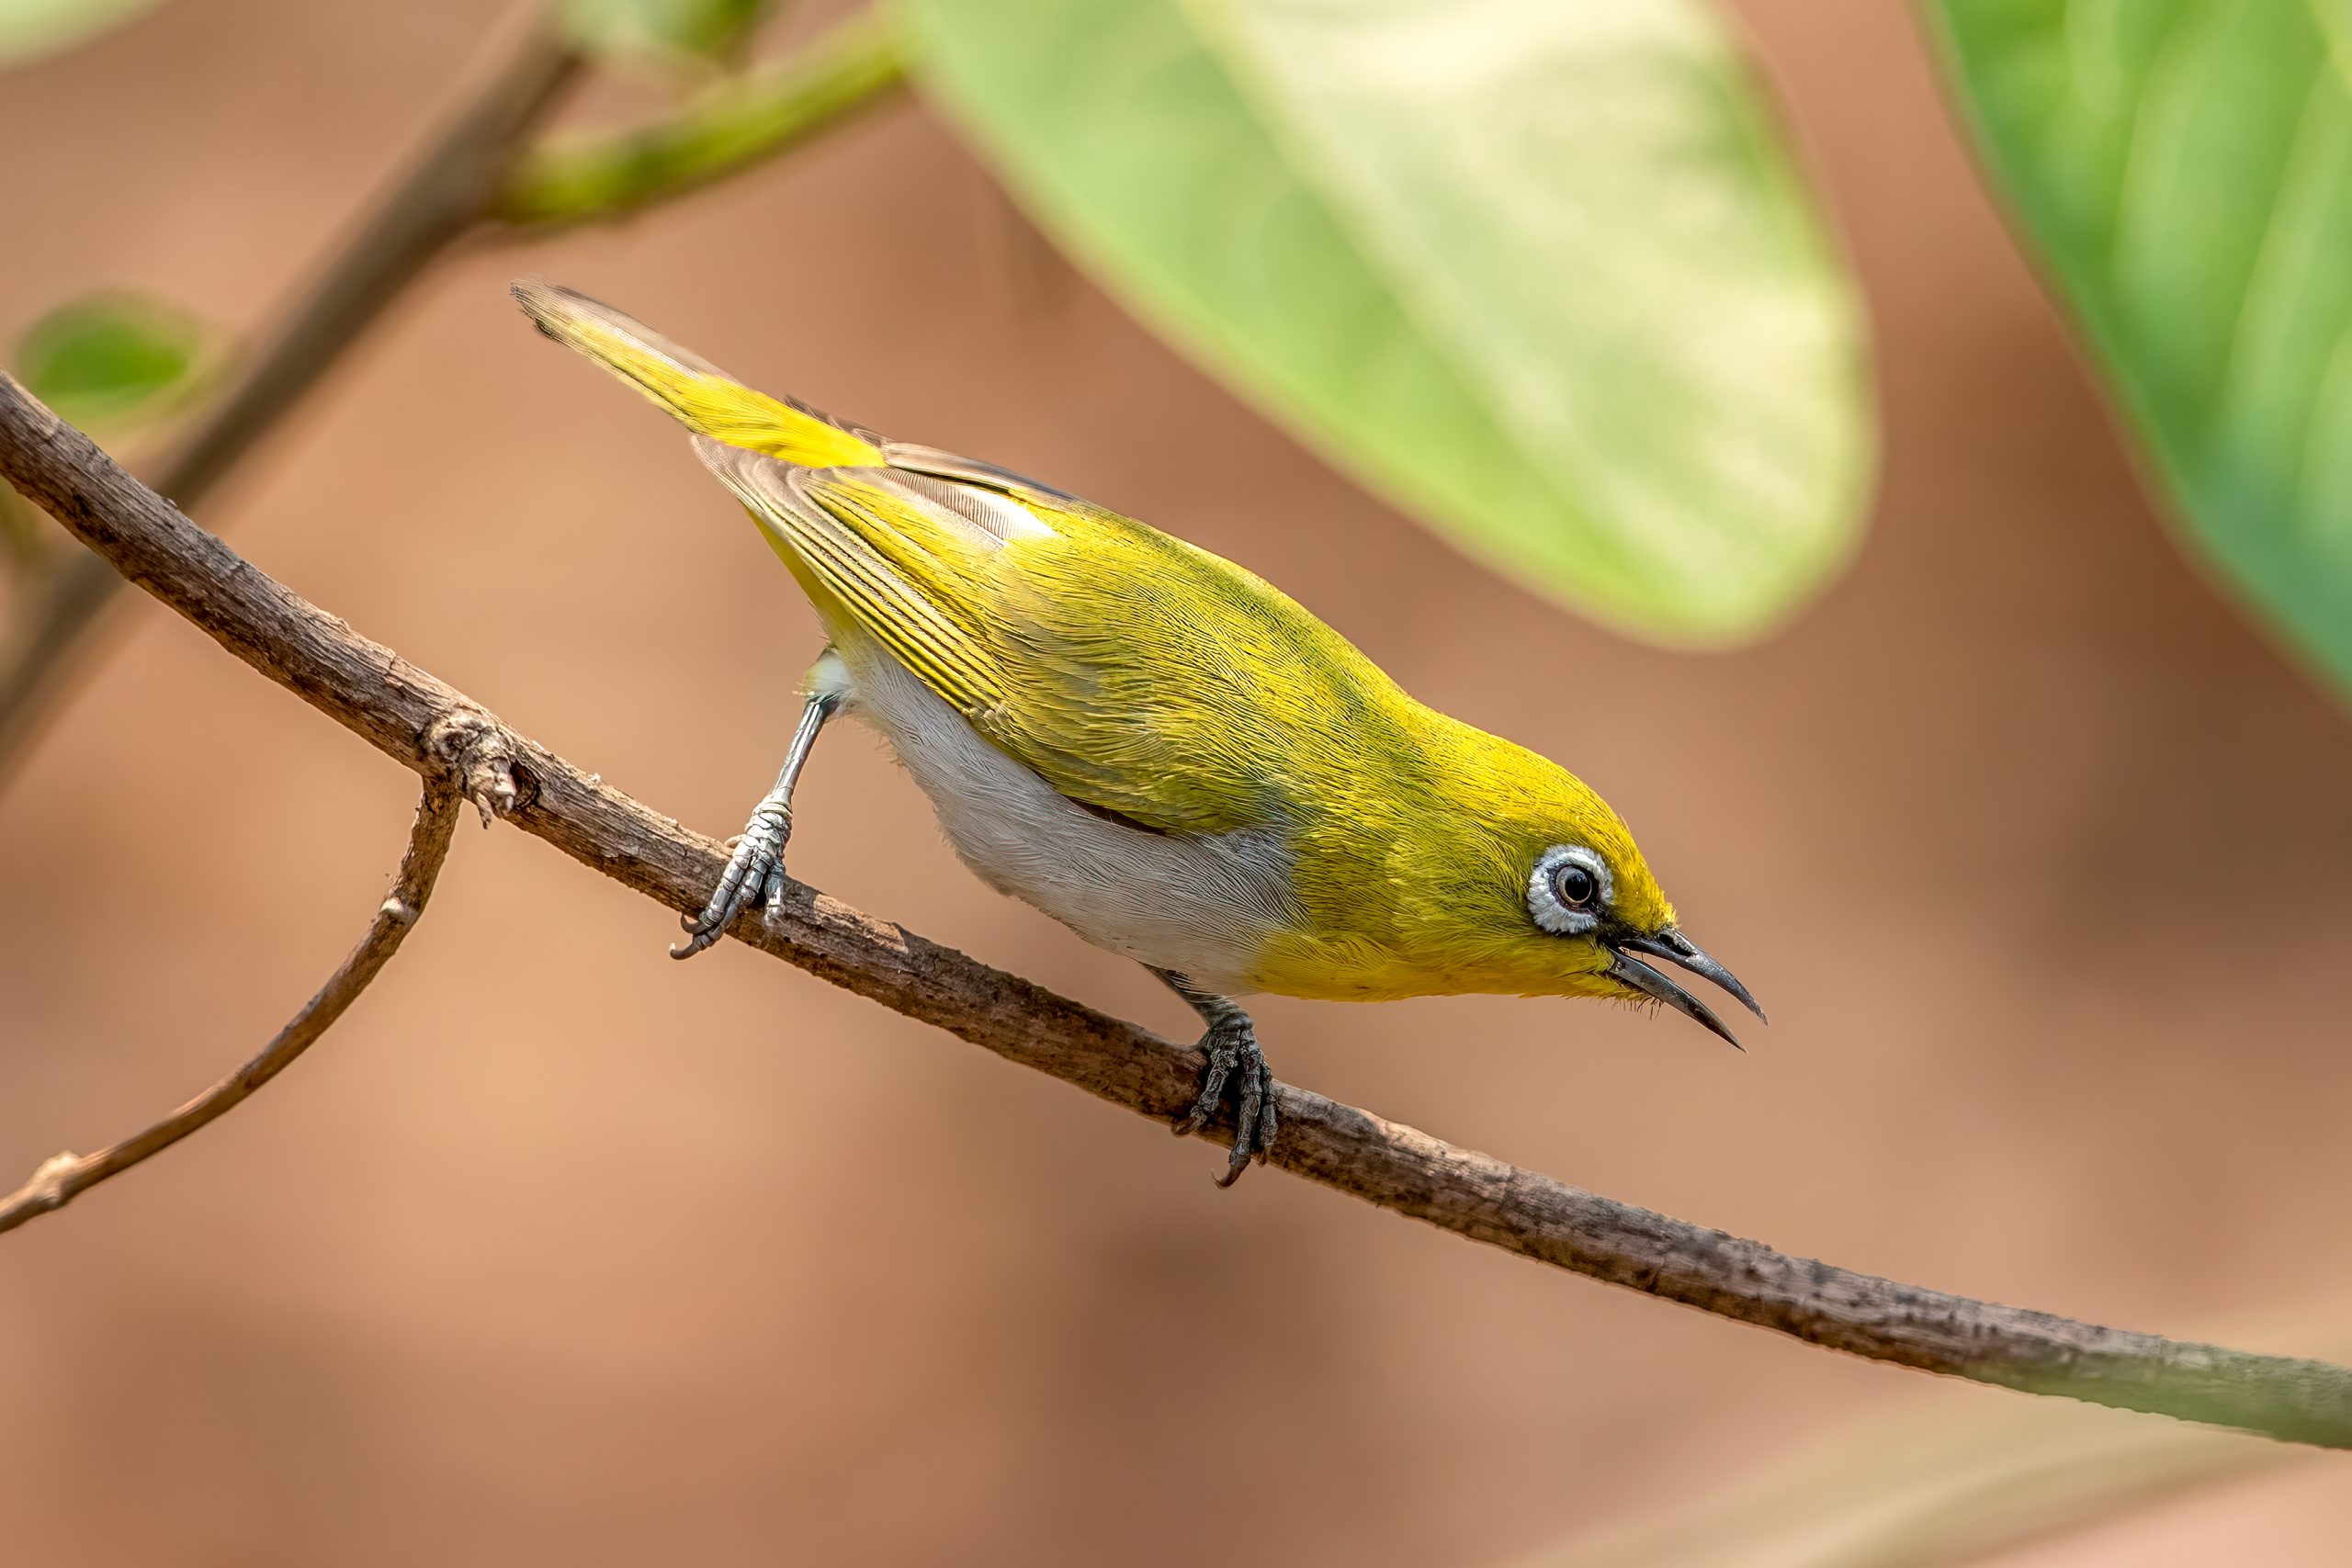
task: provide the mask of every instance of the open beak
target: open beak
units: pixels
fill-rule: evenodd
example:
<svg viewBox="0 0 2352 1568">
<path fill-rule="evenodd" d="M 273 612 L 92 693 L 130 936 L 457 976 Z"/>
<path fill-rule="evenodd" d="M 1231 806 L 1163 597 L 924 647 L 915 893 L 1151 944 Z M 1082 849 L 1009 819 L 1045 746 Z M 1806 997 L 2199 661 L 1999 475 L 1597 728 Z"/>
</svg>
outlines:
<svg viewBox="0 0 2352 1568">
<path fill-rule="evenodd" d="M 1652 936 L 1629 936 L 1604 939 L 1614 956 L 1607 975 L 1698 1022 L 1736 1048 L 1744 1049 L 1732 1032 L 1710 1008 L 1636 953 L 1666 962 L 1714 982 L 1761 1019 L 1766 1016 L 1746 987 L 1724 966 L 1669 925 Z"/>
</svg>

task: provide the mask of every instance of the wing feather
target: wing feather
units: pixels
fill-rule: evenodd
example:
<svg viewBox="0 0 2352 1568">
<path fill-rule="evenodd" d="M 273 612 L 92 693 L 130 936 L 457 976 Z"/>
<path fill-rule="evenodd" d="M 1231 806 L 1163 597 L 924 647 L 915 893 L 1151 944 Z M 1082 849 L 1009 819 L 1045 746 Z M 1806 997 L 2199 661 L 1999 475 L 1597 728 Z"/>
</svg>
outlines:
<svg viewBox="0 0 2352 1568">
<path fill-rule="evenodd" d="M 997 746 L 1075 801 L 1165 832 L 1205 835 L 1281 820 L 1285 798 L 1316 793 L 1273 773 L 1275 756 L 1344 755 L 1344 747 L 1276 744 L 1267 727 L 1358 725 L 1350 704 L 1363 683 L 1383 679 L 1367 665 L 1333 678 L 1356 654 L 1273 589 L 1228 563 L 1013 471 L 933 447 L 894 441 L 792 399 L 762 394 L 621 311 L 570 290 L 526 279 L 513 293 L 543 332 L 601 362 L 693 429 L 697 453 L 757 520 L 822 614 L 865 629 Z"/>
<path fill-rule="evenodd" d="M 869 467 L 805 469 L 701 437 L 700 456 L 800 566 L 804 582 L 852 617 L 994 744 L 1075 801 L 1164 833 L 1211 834 L 1277 825 L 1294 817 L 1296 801 L 1329 794 L 1330 783 L 1284 775 L 1276 759 L 1329 760 L 1384 745 L 1395 708 L 1374 699 L 1390 682 L 1361 654 L 1271 585 L 1231 563 L 1088 502 L 933 473 Z"/>
<path fill-rule="evenodd" d="M 940 593 L 942 572 L 934 570 L 911 581 L 904 567 L 920 544 L 865 500 L 869 492 L 829 479 L 828 470 L 796 468 L 709 437 L 695 437 L 696 452 L 767 531 L 802 561 L 822 589 L 916 673 L 968 716 L 993 708 L 1002 701 L 1003 682 L 990 649 L 964 617 L 952 613 L 956 596 Z"/>
</svg>

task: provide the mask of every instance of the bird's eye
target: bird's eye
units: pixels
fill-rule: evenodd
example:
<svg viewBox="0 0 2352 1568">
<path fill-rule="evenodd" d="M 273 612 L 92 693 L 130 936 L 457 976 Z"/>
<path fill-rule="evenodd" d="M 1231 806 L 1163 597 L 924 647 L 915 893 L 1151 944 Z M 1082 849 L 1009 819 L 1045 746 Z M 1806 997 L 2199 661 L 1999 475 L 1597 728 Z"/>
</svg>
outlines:
<svg viewBox="0 0 2352 1568">
<path fill-rule="evenodd" d="M 1529 914 L 1540 929 L 1556 935 L 1577 935 L 1591 931 L 1600 922 L 1601 911 L 1612 898 L 1611 876 L 1607 862 L 1594 851 L 1580 845 L 1558 845 L 1546 850 L 1539 858 L 1528 879 L 1526 893 Z"/>
</svg>

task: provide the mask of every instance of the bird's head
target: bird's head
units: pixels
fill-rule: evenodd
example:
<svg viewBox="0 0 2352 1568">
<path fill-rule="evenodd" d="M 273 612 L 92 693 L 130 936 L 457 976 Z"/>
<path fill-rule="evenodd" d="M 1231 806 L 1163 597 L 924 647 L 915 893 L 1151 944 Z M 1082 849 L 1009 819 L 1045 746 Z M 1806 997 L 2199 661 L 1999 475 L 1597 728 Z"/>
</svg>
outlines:
<svg viewBox="0 0 2352 1568">
<path fill-rule="evenodd" d="M 1556 764 L 1483 735 L 1478 751 L 1447 784 L 1442 831 L 1423 840 L 1420 867 L 1398 876 L 1408 942 L 1457 978 L 1456 989 L 1596 997 L 1664 1005 L 1738 1045 L 1721 1018 L 1676 977 L 1675 970 L 1712 981 L 1761 1018 L 1763 1011 L 1739 979 L 1682 932 L 1669 903 L 1623 820 L 1599 795 Z"/>
</svg>

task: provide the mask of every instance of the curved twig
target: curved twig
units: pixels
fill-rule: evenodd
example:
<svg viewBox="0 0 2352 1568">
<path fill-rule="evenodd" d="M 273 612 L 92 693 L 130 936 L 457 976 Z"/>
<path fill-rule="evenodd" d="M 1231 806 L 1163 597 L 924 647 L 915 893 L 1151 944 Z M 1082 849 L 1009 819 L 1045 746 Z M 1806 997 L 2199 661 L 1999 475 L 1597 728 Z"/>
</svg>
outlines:
<svg viewBox="0 0 2352 1568">
<path fill-rule="evenodd" d="M 395 953 L 422 913 L 447 852 L 461 804 L 458 791 L 443 773 L 427 773 L 405 853 L 392 886 L 359 942 L 322 987 L 254 1057 L 163 1119 L 135 1134 L 86 1156 L 63 1152 L 42 1163 L 22 1188 L 0 1201 L 0 1233 L 11 1230 L 70 1202 L 75 1196 L 154 1156 L 229 1112 L 285 1069 L 334 1025 Z"/>
<path fill-rule="evenodd" d="M 1288 1086 L 1272 1165 L 1406 1215 L 1555 1266 L 1865 1358 L 2013 1388 L 2245 1428 L 2284 1439 L 2352 1449 L 2352 1370 L 2171 1340 L 1913 1287 L 1807 1259 L 1601 1197 Z M 505 727 L 468 697 L 277 583 L 186 518 L 7 378 L 0 376 L 0 473 L 130 578 L 248 663 L 400 761 L 429 776 L 454 766 L 489 808 L 595 870 L 683 912 L 698 909 L 724 863 L 724 852 Z M 826 979 L 1138 1113 L 1166 1121 L 1192 1103 L 1200 1068 L 1197 1054 L 797 886 L 772 922 L 747 914 L 729 934 Z M 1211 1131 L 1229 1141 L 1229 1117 Z"/>
</svg>

